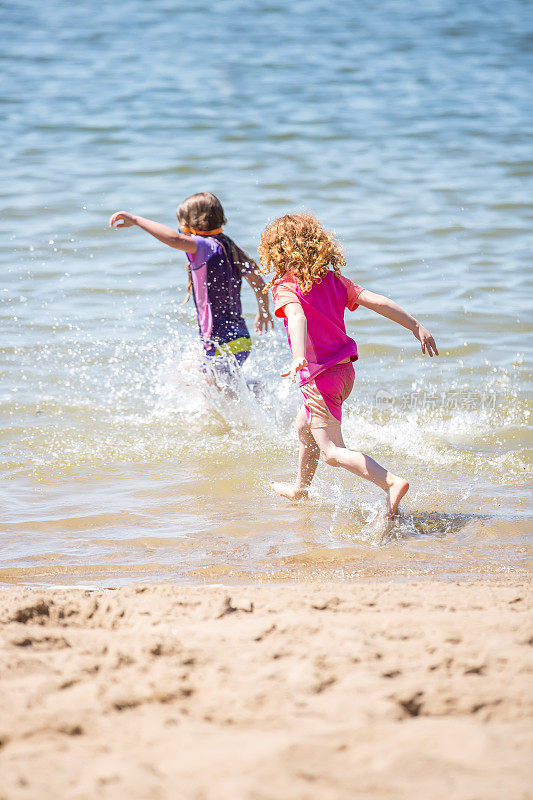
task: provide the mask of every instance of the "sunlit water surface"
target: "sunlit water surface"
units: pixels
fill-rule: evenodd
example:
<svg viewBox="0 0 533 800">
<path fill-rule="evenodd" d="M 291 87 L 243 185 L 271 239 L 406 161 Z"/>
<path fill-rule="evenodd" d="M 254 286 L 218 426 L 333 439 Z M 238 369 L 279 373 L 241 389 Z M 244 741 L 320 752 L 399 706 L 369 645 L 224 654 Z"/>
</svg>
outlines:
<svg viewBox="0 0 533 800">
<path fill-rule="evenodd" d="M 506 574 L 526 568 L 530 525 L 528 318 L 531 212 L 530 67 L 527 2 L 394 2 L 335 5 L 313 0 L 178 4 L 163 0 L 126 0 L 118 5 L 15 0 L 2 4 L 2 130 L 4 173 L 1 195 L 0 391 L 1 453 L 0 579 L 1 583 L 113 585 L 152 579 L 185 583 L 308 580 L 459 578 Z M 309 501 L 293 505 L 271 494 L 268 481 L 292 479 L 296 461 L 296 440 L 292 425 L 299 394 L 279 376 L 288 354 L 283 328 L 259 340 L 231 400 L 199 381 L 185 381 L 179 362 L 198 353 L 194 308 L 182 305 L 186 286 L 184 257 L 137 230 L 106 231 L 108 214 L 122 207 L 173 224 L 174 208 L 188 193 L 211 189 L 225 202 L 231 236 L 253 253 L 266 221 L 290 210 L 310 210 L 338 234 L 347 258 L 346 274 L 358 283 L 397 299 L 430 328 L 440 345 L 439 359 L 423 359 L 410 333 L 360 308 L 347 323 L 361 350 L 354 392 L 345 407 L 345 439 L 412 481 L 400 521 L 386 526 L 379 489 L 321 464 Z M 247 320 L 254 319 L 253 295 L 246 286 L 243 296 Z"/>
</svg>

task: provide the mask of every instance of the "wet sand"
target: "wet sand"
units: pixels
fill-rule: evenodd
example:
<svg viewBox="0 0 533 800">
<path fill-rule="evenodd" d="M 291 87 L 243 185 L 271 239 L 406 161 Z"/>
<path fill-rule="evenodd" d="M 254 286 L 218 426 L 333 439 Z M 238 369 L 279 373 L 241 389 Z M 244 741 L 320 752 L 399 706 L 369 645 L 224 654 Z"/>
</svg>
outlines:
<svg viewBox="0 0 533 800">
<path fill-rule="evenodd" d="M 520 577 L 502 582 L 275 586 L 182 588 L 169 585 L 130 587 L 114 591 L 10 588 L 0 593 L 0 800 L 118 798 L 216 800 L 266 800 L 372 798 L 377 800 L 502 798 L 526 800 L 532 796 L 532 602 L 529 582 Z"/>
</svg>

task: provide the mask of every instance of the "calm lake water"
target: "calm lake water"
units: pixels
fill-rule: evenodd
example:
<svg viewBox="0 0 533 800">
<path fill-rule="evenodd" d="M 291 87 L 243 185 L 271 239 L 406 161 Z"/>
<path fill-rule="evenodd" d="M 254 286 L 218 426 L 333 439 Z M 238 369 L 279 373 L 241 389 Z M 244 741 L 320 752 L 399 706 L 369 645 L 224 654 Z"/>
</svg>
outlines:
<svg viewBox="0 0 533 800">
<path fill-rule="evenodd" d="M 169 0 L 124 0 L 120 3 L 14 0 L 1 4 L 3 165 L 0 267 L 0 400 L 1 452 L 0 583 L 118 585 L 132 581 L 171 580 L 186 583 L 251 581 L 460 578 L 522 570 L 527 565 L 530 509 L 528 345 L 531 249 L 531 6 L 518 0 L 330 3 L 317 0 L 182 3 Z M 298 405 L 298 392 L 278 375 L 289 359 L 283 327 L 256 341 L 243 378 L 261 382 L 257 397 L 243 384 L 236 400 L 224 403 L 203 384 L 184 385 L 179 362 L 199 350 L 193 304 L 182 305 L 187 284 L 183 254 L 165 247 L 138 229 L 116 232 L 106 228 L 110 213 L 123 208 L 173 225 L 176 206 L 186 195 L 211 190 L 225 203 L 229 234 L 253 254 L 267 220 L 289 211 L 307 209 L 337 233 L 347 257 L 346 274 L 358 283 L 392 297 L 426 324 L 439 343 L 440 358 L 424 359 L 412 334 L 365 309 L 349 315 L 348 328 L 361 349 L 354 391 L 345 408 L 345 439 L 412 481 L 402 520 L 386 531 L 379 489 L 321 464 L 310 501 L 293 506 L 270 493 L 269 480 L 292 478 L 296 463 L 296 438 L 291 424 Z M 246 285 L 242 293 L 247 320 L 253 322 L 254 297 Z"/>
</svg>

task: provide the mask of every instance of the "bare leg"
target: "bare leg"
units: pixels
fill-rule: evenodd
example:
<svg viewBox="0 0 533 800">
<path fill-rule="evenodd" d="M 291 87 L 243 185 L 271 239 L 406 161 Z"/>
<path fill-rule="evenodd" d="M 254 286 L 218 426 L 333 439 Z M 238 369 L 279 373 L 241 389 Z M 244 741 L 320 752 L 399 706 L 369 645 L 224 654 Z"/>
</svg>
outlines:
<svg viewBox="0 0 533 800">
<path fill-rule="evenodd" d="M 331 426 L 323 428 L 313 428 L 312 433 L 326 463 L 332 466 L 344 468 L 356 475 L 374 483 L 384 490 L 387 496 L 387 516 L 392 517 L 397 514 L 400 501 L 409 489 L 409 484 L 406 480 L 391 473 L 382 467 L 373 459 L 365 454 L 347 449 L 344 442 L 340 426 Z"/>
<path fill-rule="evenodd" d="M 319 448 L 311 432 L 307 419 L 305 408 L 303 406 L 296 416 L 296 426 L 300 443 L 299 448 L 299 460 L 297 477 L 294 484 L 284 483 L 271 483 L 271 488 L 280 495 L 292 500 L 302 499 L 308 496 L 307 490 L 315 474 L 317 468 L 320 452 Z"/>
<path fill-rule="evenodd" d="M 200 361 L 186 360 L 181 360 L 178 371 L 175 376 L 179 376 L 180 380 L 187 385 L 198 385 L 198 380 L 205 380 L 209 386 L 216 386 L 216 382 L 211 373 L 204 370 Z"/>
</svg>

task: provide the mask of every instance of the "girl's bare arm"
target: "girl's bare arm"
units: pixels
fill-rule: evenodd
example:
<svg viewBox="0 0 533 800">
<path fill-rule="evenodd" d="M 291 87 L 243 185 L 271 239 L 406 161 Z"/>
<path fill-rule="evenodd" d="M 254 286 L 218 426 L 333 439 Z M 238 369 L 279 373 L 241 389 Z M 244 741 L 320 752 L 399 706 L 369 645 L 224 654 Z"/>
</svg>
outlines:
<svg viewBox="0 0 533 800">
<path fill-rule="evenodd" d="M 267 332 L 270 324 L 274 329 L 274 323 L 269 310 L 269 303 L 268 294 L 262 292 L 266 283 L 257 271 L 253 270 L 244 273 L 244 277 L 252 288 L 255 294 L 258 306 L 258 312 L 255 319 L 254 327 L 256 332 L 261 334 L 263 331 Z"/>
<path fill-rule="evenodd" d="M 359 295 L 357 302 L 360 305 L 370 309 L 395 322 L 410 330 L 421 343 L 421 348 L 423 353 L 427 351 L 430 356 L 439 355 L 438 350 L 432 335 L 418 321 L 391 299 L 374 293 L 365 288 Z"/>
<path fill-rule="evenodd" d="M 109 223 L 110 227 L 121 228 L 126 227 L 137 226 L 146 231 L 160 241 L 169 246 L 192 254 L 196 253 L 197 247 L 195 240 L 191 237 L 181 233 L 169 227 L 157 222 L 126 212 L 116 212 L 110 219 Z"/>
<path fill-rule="evenodd" d="M 307 366 L 306 352 L 307 334 L 307 321 L 300 302 L 291 302 L 286 304 L 284 309 L 288 324 L 288 329 L 293 357 L 292 365 L 289 370 L 281 373 L 282 377 L 290 376 L 292 382 L 295 382 L 296 374 L 303 368 Z"/>
</svg>

